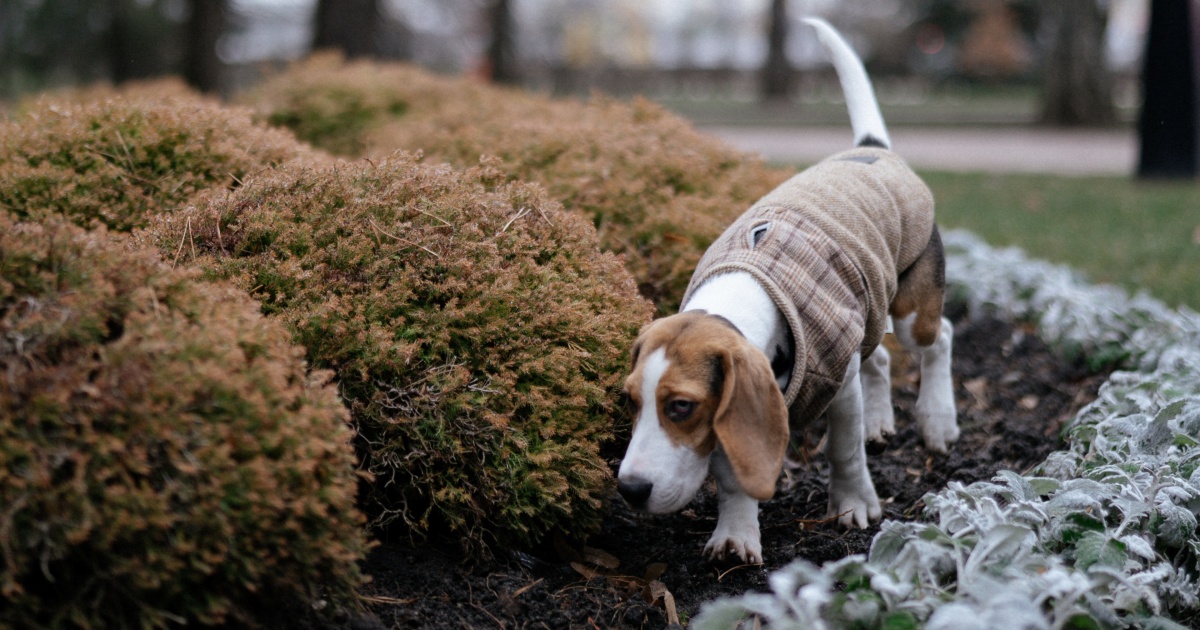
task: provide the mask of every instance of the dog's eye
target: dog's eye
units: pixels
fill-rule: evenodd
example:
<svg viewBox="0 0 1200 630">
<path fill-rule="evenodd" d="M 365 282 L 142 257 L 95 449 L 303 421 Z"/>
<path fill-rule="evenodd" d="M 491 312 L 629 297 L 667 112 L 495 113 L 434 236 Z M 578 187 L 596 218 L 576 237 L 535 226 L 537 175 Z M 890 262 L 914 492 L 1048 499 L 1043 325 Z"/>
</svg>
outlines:
<svg viewBox="0 0 1200 630">
<path fill-rule="evenodd" d="M 694 402 L 689 400 L 677 399 L 667 402 L 665 411 L 667 418 L 674 422 L 680 422 L 688 419 L 692 414 L 698 405 Z"/>
</svg>

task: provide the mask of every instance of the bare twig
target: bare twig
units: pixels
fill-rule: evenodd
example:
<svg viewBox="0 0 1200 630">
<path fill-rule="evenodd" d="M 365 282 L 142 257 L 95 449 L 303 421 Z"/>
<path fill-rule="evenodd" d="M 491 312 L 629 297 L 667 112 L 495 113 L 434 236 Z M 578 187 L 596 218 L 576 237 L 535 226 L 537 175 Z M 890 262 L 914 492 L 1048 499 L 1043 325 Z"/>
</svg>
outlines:
<svg viewBox="0 0 1200 630">
<path fill-rule="evenodd" d="M 373 229 L 378 233 L 393 239 L 421 249 L 432 255 L 436 258 L 441 258 L 438 254 L 430 249 L 412 241 L 389 233 L 378 226 L 374 219 L 370 217 L 369 221 Z"/>
</svg>

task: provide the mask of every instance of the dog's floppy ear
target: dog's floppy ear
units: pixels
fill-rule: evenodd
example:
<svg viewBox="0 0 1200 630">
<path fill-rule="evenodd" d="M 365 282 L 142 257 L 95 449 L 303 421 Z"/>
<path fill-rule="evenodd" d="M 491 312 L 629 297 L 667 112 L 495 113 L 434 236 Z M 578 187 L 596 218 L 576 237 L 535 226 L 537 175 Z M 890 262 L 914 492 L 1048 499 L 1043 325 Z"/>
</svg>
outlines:
<svg viewBox="0 0 1200 630">
<path fill-rule="evenodd" d="M 788 416 L 784 400 L 767 359 L 759 350 L 748 344 L 739 344 L 723 352 L 722 364 L 724 380 L 721 399 L 713 420 L 713 429 L 743 490 L 754 499 L 765 501 L 773 496 L 789 438 Z"/>
</svg>

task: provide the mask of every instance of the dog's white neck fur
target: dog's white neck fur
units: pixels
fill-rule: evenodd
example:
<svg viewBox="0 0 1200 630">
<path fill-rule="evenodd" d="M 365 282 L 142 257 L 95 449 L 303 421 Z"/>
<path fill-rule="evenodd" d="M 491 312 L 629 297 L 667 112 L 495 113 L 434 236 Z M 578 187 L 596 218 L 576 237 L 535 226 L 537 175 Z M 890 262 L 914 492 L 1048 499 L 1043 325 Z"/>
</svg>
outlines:
<svg viewBox="0 0 1200 630">
<path fill-rule="evenodd" d="M 687 302 L 682 306 L 681 311 L 702 310 L 710 314 L 722 316 L 735 325 L 750 343 L 762 350 L 769 360 L 774 361 L 779 349 L 788 349 L 789 336 L 785 317 L 759 282 L 749 273 L 740 270 L 713 276 L 698 287 Z M 780 384 L 781 389 L 786 389 L 786 375 Z"/>
</svg>

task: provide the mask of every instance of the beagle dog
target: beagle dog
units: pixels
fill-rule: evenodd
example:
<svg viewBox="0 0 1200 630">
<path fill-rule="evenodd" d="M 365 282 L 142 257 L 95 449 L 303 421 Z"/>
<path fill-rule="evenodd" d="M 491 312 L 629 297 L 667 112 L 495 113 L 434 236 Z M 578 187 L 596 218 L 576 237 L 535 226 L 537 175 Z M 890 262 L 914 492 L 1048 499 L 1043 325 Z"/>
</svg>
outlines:
<svg viewBox="0 0 1200 630">
<path fill-rule="evenodd" d="M 865 439 L 879 440 L 894 431 L 888 352 L 879 342 L 891 327 L 902 345 L 919 353 L 921 381 L 916 414 L 926 448 L 943 453 L 959 435 L 950 369 L 952 327 L 942 314 L 945 285 L 943 249 L 933 218 L 933 198 L 927 187 L 894 153 L 868 77 L 858 57 L 835 30 L 822 20 L 808 19 L 832 58 L 844 90 L 857 146 L 800 173 L 755 204 L 707 250 L 690 282 L 680 313 L 653 321 L 642 330 L 632 349 L 633 370 L 624 383 L 624 395 L 634 415 L 633 433 L 618 473 L 618 491 L 632 507 L 654 513 L 673 513 L 688 504 L 711 472 L 717 484 L 719 513 L 716 527 L 704 550 L 709 559 L 762 563 L 757 504 L 773 496 L 792 428 L 825 414 L 828 421 L 827 457 L 830 465 L 828 514 L 844 526 L 865 527 L 883 513 L 866 464 Z"/>
</svg>

